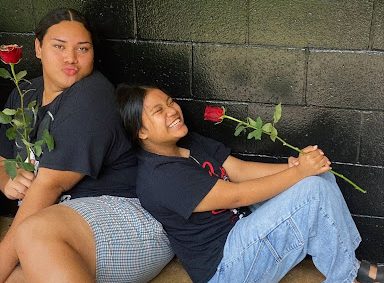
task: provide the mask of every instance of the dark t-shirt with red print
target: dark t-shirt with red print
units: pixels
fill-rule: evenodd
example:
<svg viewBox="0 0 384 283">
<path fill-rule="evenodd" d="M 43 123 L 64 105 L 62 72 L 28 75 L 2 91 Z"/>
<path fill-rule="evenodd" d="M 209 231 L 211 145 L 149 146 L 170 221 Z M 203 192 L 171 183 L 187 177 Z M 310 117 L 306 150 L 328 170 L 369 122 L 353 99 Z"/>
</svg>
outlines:
<svg viewBox="0 0 384 283">
<path fill-rule="evenodd" d="M 195 208 L 208 193 L 220 178 L 228 181 L 228 177 L 222 165 L 229 155 L 231 150 L 221 143 L 194 133 L 190 133 L 179 142 L 179 146 L 189 149 L 191 154 L 189 158 L 163 156 L 147 152 L 143 150 L 138 154 L 139 162 L 137 185 L 137 193 L 142 204 L 163 226 L 167 233 L 173 249 L 194 282 L 206 282 L 215 274 L 216 269 L 222 258 L 224 245 L 228 234 L 238 219 L 248 214 L 248 209 L 220 210 L 197 213 L 192 212 Z"/>
</svg>

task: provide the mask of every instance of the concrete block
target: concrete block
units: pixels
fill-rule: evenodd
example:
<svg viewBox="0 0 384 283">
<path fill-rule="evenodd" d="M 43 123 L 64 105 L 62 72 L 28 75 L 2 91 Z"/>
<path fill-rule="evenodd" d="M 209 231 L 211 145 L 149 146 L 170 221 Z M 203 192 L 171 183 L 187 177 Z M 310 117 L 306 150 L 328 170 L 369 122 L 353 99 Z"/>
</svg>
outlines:
<svg viewBox="0 0 384 283">
<path fill-rule="evenodd" d="M 191 46 L 187 44 L 181 43 L 176 44 L 170 43 L 136 42 L 122 41 L 103 41 L 100 57 L 101 59 L 98 63 L 99 67 L 113 83 L 127 82 L 134 84 L 143 84 L 161 87 L 171 94 L 176 97 L 191 97 L 190 90 L 191 50 Z"/>
<path fill-rule="evenodd" d="M 13 34 L 5 33 L 0 33 L 0 45 L 7 44 L 17 44 L 23 47 L 23 55 L 22 59 L 15 67 L 15 71 L 17 72 L 22 70 L 26 70 L 28 74 L 26 78 L 31 79 L 35 77 L 40 76 L 42 73 L 40 62 L 35 56 L 34 43 L 35 38 L 33 34 L 23 34 L 11 33 Z M 1 62 L 0 63 L 0 67 L 5 68 L 9 70 L 9 67 Z M 0 82 L 4 82 L 4 78 L 0 78 Z"/>
<path fill-rule="evenodd" d="M 105 38 L 134 38 L 134 18 L 133 1 L 116 0 L 112 1 L 102 0 L 97 1 L 85 0 L 43 0 L 41 1 L 34 1 L 34 5 L 36 12 L 36 21 L 37 21 L 50 10 L 61 7 L 70 7 L 78 10 L 86 16 L 97 31 L 99 35 Z"/>
<path fill-rule="evenodd" d="M 337 180 L 345 199 L 352 214 L 369 216 L 374 217 L 384 217 L 384 212 L 383 208 L 384 200 L 383 188 L 384 180 L 384 168 L 367 166 L 358 166 L 351 164 L 333 164 L 332 166 L 334 170 L 342 174 L 367 191 L 368 192 L 364 194 L 357 190 L 356 190 L 349 184 L 345 181 L 339 178 Z"/>
<path fill-rule="evenodd" d="M 9 32 L 29 32 L 33 30 L 35 25 L 34 19 L 32 11 L 33 11 L 32 4 L 30 0 L 21 0 L 19 1 L 1 1 L 0 5 L 1 7 L 0 27 L 0 31 Z"/>
<path fill-rule="evenodd" d="M 384 234 L 384 218 L 372 218 L 368 216 L 353 216 L 358 229 L 362 237 L 362 242 L 356 252 L 357 256 L 359 260 L 365 259 L 372 262 L 383 262 L 384 258 L 383 259 L 384 242 L 382 238 Z"/>
<path fill-rule="evenodd" d="M 282 104 L 282 118 L 276 125 L 280 137 L 290 144 L 301 149 L 309 145 L 318 145 L 333 162 L 356 162 L 358 154 L 360 133 L 359 130 L 360 118 L 359 112 L 352 110 L 347 110 L 323 108 L 293 106 Z M 283 156 L 285 157 L 298 155 L 294 150 L 284 146 L 278 141 L 272 142 L 267 135 L 263 135 L 262 141 L 248 140 L 247 151 L 251 153 L 264 154 L 275 156 Z M 271 122 L 274 111 L 274 105 L 249 104 L 248 115 L 255 120 L 259 115 L 264 122 Z"/>
<path fill-rule="evenodd" d="M 382 1 L 375 1 L 374 9 L 373 13 L 372 30 L 372 47 L 373 49 L 377 49 L 384 50 L 384 2 Z"/>
<path fill-rule="evenodd" d="M 362 109 L 377 109 L 384 110 L 384 99 L 379 99 L 384 91 L 384 75 L 383 71 L 384 65 L 384 52 L 321 52 L 311 51 L 309 56 L 308 71 L 307 94 L 307 104 L 312 105 L 334 107 Z"/>
<path fill-rule="evenodd" d="M 365 164 L 381 166 L 384 166 L 384 138 L 382 133 L 384 132 L 384 112 L 369 112 L 367 113 L 363 113 L 363 116 L 361 130 L 361 146 L 359 160 L 360 163 Z"/>
<path fill-rule="evenodd" d="M 142 39 L 152 39 L 203 42 L 240 43 L 246 43 L 247 38 L 247 1 L 243 0 L 212 0 L 208 1 L 200 0 L 169 1 L 153 0 L 142 0 L 137 2 L 138 37 Z"/>
<path fill-rule="evenodd" d="M 304 51 L 300 49 L 283 49 L 253 48 L 245 46 L 234 46 L 200 45 L 194 45 L 194 53 L 193 88 L 194 96 L 201 99 L 211 99 L 228 100 L 252 102 L 263 102 L 274 103 L 281 101 L 290 104 L 299 104 L 303 103 L 305 56 Z"/>
<path fill-rule="evenodd" d="M 373 0 L 344 0 L 340 1 L 292 0 L 287 1 L 251 0 L 249 4 L 249 42 L 254 44 L 292 46 L 303 47 L 315 47 L 345 49 L 367 49 L 369 41 L 369 36 L 373 5 Z"/>
</svg>

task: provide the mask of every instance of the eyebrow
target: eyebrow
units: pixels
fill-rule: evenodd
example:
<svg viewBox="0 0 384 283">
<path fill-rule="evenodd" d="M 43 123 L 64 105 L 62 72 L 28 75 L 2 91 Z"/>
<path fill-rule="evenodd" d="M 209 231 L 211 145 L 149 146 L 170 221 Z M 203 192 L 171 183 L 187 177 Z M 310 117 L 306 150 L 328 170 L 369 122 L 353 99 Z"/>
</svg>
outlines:
<svg viewBox="0 0 384 283">
<path fill-rule="evenodd" d="M 62 43 L 66 43 L 67 41 L 57 38 L 53 38 L 50 40 L 54 40 Z M 88 44 L 92 45 L 92 43 L 88 41 L 82 41 L 84 42 L 79 42 L 76 44 Z"/>
<path fill-rule="evenodd" d="M 161 104 L 157 104 L 155 105 L 151 108 L 149 112 L 152 114 L 157 110 L 156 108 L 163 106 Z"/>
</svg>

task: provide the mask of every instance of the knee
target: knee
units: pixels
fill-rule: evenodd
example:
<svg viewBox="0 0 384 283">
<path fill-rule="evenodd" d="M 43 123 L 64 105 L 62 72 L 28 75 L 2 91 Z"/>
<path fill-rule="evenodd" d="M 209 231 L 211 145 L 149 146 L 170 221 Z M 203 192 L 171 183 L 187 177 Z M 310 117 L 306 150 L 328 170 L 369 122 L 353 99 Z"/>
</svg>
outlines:
<svg viewBox="0 0 384 283">
<path fill-rule="evenodd" d="M 17 227 L 14 239 L 15 248 L 18 253 L 22 251 L 24 253 L 29 252 L 30 250 L 40 246 L 40 243 L 44 240 L 46 232 L 50 229 L 47 229 L 48 225 L 43 217 L 33 215 L 27 218 L 21 223 Z"/>
<path fill-rule="evenodd" d="M 300 182 L 301 184 L 301 190 L 302 190 L 306 191 L 309 195 L 310 197 L 321 200 L 327 200 L 330 196 L 335 194 L 335 188 L 336 186 L 331 183 L 328 177 L 325 177 L 321 175 L 319 176 L 311 176 L 304 179 Z"/>
</svg>

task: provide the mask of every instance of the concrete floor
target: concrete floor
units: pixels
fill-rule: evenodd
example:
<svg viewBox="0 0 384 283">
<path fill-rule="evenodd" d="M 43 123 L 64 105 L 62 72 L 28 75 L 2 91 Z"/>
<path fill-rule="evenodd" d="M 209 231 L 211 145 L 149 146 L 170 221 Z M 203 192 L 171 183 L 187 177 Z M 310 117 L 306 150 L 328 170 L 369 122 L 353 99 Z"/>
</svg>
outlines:
<svg viewBox="0 0 384 283">
<path fill-rule="evenodd" d="M 312 263 L 310 259 L 306 259 L 288 273 L 280 283 L 317 283 L 322 282 L 324 278 L 316 269 Z M 157 277 L 153 279 L 150 283 L 190 283 L 192 282 L 187 274 L 176 258 L 169 263 Z M 4 217 L 0 217 L 0 237 L 1 239 L 8 228 L 12 221 L 11 218 Z"/>
</svg>

